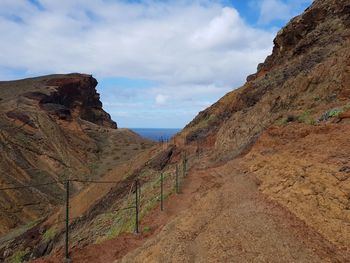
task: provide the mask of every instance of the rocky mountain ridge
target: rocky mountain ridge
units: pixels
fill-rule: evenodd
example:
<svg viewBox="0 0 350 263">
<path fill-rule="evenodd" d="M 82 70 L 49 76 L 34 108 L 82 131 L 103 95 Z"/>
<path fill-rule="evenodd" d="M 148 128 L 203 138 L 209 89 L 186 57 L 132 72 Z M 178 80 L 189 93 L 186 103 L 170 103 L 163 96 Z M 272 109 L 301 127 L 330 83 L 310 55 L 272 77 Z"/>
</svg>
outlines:
<svg viewBox="0 0 350 263">
<path fill-rule="evenodd" d="M 102 104 L 96 91 L 97 81 L 91 75 L 77 74 L 69 74 L 67 75 L 52 75 L 15 81 L 8 81 L 0 82 L 0 148 L 0 168 L 2 172 L 0 179 L 1 188 L 43 184 L 57 181 L 57 184 L 14 190 L 0 191 L 1 224 L 0 233 L 5 233 L 10 229 L 32 221 L 51 211 L 52 207 L 63 202 L 64 185 L 62 181 L 69 177 L 83 179 L 90 178 L 98 178 L 104 171 L 98 171 L 98 164 L 96 164 L 109 146 L 105 145 L 114 137 L 119 137 L 118 141 L 133 139 L 136 144 L 144 141 L 134 134 L 117 129 L 117 125 L 102 108 Z M 75 184 L 72 192 L 80 190 L 83 185 Z M 126 156 L 120 156 L 120 160 L 125 160 Z M 119 144 L 113 141 L 110 145 Z"/>
</svg>

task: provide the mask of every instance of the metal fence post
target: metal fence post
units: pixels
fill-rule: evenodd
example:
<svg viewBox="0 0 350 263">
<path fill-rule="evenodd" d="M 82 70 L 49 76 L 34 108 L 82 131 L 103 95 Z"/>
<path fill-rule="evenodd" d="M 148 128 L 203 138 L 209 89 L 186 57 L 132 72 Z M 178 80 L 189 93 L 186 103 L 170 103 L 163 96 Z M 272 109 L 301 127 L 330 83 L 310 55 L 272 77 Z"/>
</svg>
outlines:
<svg viewBox="0 0 350 263">
<path fill-rule="evenodd" d="M 179 194 L 179 177 L 178 164 L 176 164 L 176 170 L 175 177 L 176 175 L 175 180 L 175 189 L 177 194 Z"/>
<path fill-rule="evenodd" d="M 183 158 L 183 177 L 187 176 L 186 175 L 186 171 L 187 167 L 186 168 L 187 164 L 187 160 L 186 153 L 184 153 Z"/>
<path fill-rule="evenodd" d="M 68 180 L 66 180 L 66 210 L 65 233 L 65 259 L 68 263 L 70 259 L 69 256 L 69 202 L 70 190 L 69 192 L 70 181 Z"/>
<path fill-rule="evenodd" d="M 138 198 L 139 192 L 138 187 L 139 189 L 138 181 L 136 178 L 135 185 L 135 233 L 139 233 L 139 202 Z"/>
<path fill-rule="evenodd" d="M 139 211 L 141 208 L 141 184 L 138 180 L 138 185 L 139 183 L 138 188 L 139 192 L 138 199 L 139 203 L 138 201 L 139 205 Z"/>
<path fill-rule="evenodd" d="M 161 191 L 160 195 L 161 207 L 161 211 L 163 211 L 163 173 L 161 173 L 161 179 L 160 177 L 161 183 Z"/>
</svg>

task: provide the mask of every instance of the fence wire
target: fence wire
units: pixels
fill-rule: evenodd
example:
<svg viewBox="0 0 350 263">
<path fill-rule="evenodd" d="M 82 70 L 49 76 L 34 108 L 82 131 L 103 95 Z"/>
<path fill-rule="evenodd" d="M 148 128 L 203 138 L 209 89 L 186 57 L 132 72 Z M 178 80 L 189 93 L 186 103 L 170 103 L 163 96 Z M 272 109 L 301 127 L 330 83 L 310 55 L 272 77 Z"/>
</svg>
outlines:
<svg viewBox="0 0 350 263">
<path fill-rule="evenodd" d="M 131 209 L 135 209 L 135 232 L 139 234 L 139 216 L 149 208 L 144 206 L 144 211 L 140 208 L 144 205 L 147 205 L 146 201 L 150 201 L 155 200 L 160 201 L 160 207 L 162 212 L 164 208 L 163 200 L 165 196 L 165 187 L 175 190 L 175 193 L 180 193 L 181 183 L 179 180 L 179 175 L 182 174 L 182 178 L 186 178 L 187 168 L 188 170 L 187 163 L 188 159 L 185 153 L 182 157 L 181 167 L 182 165 L 182 172 L 181 174 L 177 163 L 176 166 L 173 182 L 169 184 L 169 177 L 171 180 L 172 176 L 165 176 L 161 171 L 160 176 L 160 192 L 155 194 L 147 195 L 148 194 L 141 195 L 141 189 L 148 183 L 152 183 L 146 189 L 149 187 L 151 188 L 149 192 L 154 192 L 151 190 L 158 185 L 158 179 L 155 181 L 150 180 L 144 181 L 142 185 L 138 177 L 130 183 L 130 188 L 127 193 L 125 200 L 127 206 L 112 211 L 114 212 L 118 212 Z M 116 184 L 122 181 L 106 180 L 85 180 L 77 178 L 68 178 L 65 180 L 61 180 L 37 184 L 13 186 L 8 186 L 0 188 L 0 191 L 19 190 L 29 188 L 33 188 L 35 189 L 42 186 L 57 184 L 65 184 L 66 196 L 65 200 L 66 202 L 66 218 L 50 224 L 50 226 L 66 223 L 65 236 L 65 258 L 69 260 L 69 230 L 72 222 L 83 217 L 81 216 L 70 218 L 69 213 L 70 206 L 69 201 L 70 197 L 69 188 L 69 183 L 73 182 L 95 184 Z M 133 194 L 135 194 L 134 205 L 128 205 L 134 202 L 130 199 Z M 39 203 L 31 205 L 43 205 Z M 166 194 L 171 194 L 172 190 L 171 191 Z M 168 184 L 165 184 L 167 180 Z"/>
</svg>

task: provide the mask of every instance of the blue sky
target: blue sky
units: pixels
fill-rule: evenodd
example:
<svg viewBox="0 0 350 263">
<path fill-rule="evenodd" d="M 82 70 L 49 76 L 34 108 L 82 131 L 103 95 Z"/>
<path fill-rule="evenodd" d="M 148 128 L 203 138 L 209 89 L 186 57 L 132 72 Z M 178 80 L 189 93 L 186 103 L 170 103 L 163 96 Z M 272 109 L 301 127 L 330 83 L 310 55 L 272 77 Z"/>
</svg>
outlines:
<svg viewBox="0 0 350 263">
<path fill-rule="evenodd" d="M 150 0 L 128 1 L 106 0 L 0 0 L 0 79 L 5 80 L 22 78 L 45 74 L 79 72 L 92 74 L 99 82 L 98 88 L 105 110 L 109 112 L 120 127 L 182 128 L 200 111 L 212 104 L 229 91 L 243 84 L 247 75 L 255 72 L 257 64 L 261 62 L 271 53 L 273 39 L 278 30 L 293 17 L 301 13 L 313 1 L 309 0 L 186 0 L 170 1 Z"/>
</svg>

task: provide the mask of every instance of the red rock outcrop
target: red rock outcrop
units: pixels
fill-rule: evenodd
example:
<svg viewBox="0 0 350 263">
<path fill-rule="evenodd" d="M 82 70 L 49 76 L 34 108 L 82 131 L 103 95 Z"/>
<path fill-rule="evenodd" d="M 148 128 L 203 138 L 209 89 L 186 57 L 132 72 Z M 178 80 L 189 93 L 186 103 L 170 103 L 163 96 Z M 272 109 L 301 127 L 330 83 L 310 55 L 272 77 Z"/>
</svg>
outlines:
<svg viewBox="0 0 350 263">
<path fill-rule="evenodd" d="M 0 82 L 0 150 L 0 167 L 1 171 L 0 182 L 0 188 L 27 185 L 33 185 L 62 180 L 68 177 L 85 178 L 91 176 L 98 176 L 94 168 L 103 151 L 103 145 L 117 127 L 116 123 L 112 121 L 109 114 L 104 111 L 96 89 L 97 81 L 90 75 L 74 74 L 54 75 L 22 80 Z M 25 189 L 0 191 L 0 233 L 4 233 L 10 229 L 38 218 L 50 211 L 53 206 L 63 202 L 64 186 L 62 182 L 56 184 Z M 82 186 L 76 185 L 72 189 L 78 190 Z"/>
</svg>

